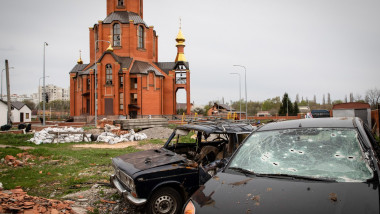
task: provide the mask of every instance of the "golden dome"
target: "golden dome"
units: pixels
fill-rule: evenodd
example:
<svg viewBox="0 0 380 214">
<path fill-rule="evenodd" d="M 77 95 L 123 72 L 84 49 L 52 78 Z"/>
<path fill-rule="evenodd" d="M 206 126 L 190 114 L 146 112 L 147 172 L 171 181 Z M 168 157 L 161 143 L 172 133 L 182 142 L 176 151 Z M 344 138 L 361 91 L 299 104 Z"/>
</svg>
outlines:
<svg viewBox="0 0 380 214">
<path fill-rule="evenodd" d="M 185 39 L 182 32 L 181 27 L 177 36 L 176 40 L 178 44 L 185 42 Z"/>
<path fill-rule="evenodd" d="M 111 43 L 110 44 L 106 51 L 110 51 L 113 52 L 113 49 Z"/>
<path fill-rule="evenodd" d="M 81 58 L 81 50 L 79 51 L 80 53 L 80 57 L 77 62 L 79 64 L 83 64 L 83 62 Z"/>
</svg>

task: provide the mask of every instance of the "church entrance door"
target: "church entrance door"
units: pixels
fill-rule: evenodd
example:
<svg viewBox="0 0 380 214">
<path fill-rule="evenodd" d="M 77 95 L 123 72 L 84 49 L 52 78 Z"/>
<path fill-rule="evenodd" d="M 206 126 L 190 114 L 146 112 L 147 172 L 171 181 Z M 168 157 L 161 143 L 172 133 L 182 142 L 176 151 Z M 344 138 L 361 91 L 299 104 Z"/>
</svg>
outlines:
<svg viewBox="0 0 380 214">
<path fill-rule="evenodd" d="M 113 99 L 111 98 L 105 98 L 105 115 L 114 115 L 113 110 Z"/>
</svg>

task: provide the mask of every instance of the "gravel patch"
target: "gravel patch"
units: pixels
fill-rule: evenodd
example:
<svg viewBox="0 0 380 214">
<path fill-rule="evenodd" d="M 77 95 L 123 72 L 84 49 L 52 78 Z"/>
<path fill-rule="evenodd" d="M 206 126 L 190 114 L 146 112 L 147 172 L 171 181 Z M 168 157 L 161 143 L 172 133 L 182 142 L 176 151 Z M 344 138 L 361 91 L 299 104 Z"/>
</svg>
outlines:
<svg viewBox="0 0 380 214">
<path fill-rule="evenodd" d="M 163 127 L 154 127 L 156 128 L 151 128 L 138 132 L 141 133 L 145 133 L 149 140 L 150 139 L 165 139 L 169 138 L 173 131 L 174 130 L 169 128 Z"/>
<path fill-rule="evenodd" d="M 100 214 L 104 214 L 108 213 L 113 214 L 117 214 L 121 213 L 126 214 L 137 214 L 142 212 L 142 208 L 137 207 L 131 204 L 125 199 L 121 198 L 119 194 L 115 188 L 111 188 L 107 185 L 103 185 L 95 184 L 88 190 L 78 192 L 64 196 L 63 199 L 68 200 L 75 201 L 71 206 L 74 211 L 79 214 L 85 214 L 89 212 L 94 212 L 96 208 Z"/>
</svg>

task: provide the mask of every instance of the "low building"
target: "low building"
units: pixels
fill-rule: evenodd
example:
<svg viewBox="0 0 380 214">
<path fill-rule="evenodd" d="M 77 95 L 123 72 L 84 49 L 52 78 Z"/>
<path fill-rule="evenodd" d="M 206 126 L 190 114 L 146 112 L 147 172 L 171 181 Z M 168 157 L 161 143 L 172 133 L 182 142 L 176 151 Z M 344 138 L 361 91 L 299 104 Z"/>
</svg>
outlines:
<svg viewBox="0 0 380 214">
<path fill-rule="evenodd" d="M 13 108 L 11 112 L 11 121 L 14 123 L 18 123 L 31 122 L 31 118 L 32 112 L 30 108 L 25 104 L 21 102 L 12 102 L 12 106 Z"/>
<path fill-rule="evenodd" d="M 370 128 L 371 126 L 371 109 L 369 104 L 368 103 L 350 102 L 351 103 L 347 103 L 335 104 L 333 107 L 333 117 L 358 117 L 364 121 Z"/>
<path fill-rule="evenodd" d="M 268 111 L 260 111 L 257 113 L 257 117 L 264 117 L 271 116 L 270 112 Z"/>
<path fill-rule="evenodd" d="M 221 115 L 227 115 L 229 111 L 233 113 L 237 111 L 231 106 L 224 104 L 222 104 L 214 103 L 213 107 L 208 110 L 207 114 L 208 116 Z"/>
<path fill-rule="evenodd" d="M 310 107 L 308 106 L 299 106 L 299 109 L 300 113 L 304 113 L 305 114 L 311 111 Z"/>
<path fill-rule="evenodd" d="M 7 115 L 8 107 L 6 102 L 0 99 L 0 126 L 6 125 L 7 123 Z"/>
</svg>

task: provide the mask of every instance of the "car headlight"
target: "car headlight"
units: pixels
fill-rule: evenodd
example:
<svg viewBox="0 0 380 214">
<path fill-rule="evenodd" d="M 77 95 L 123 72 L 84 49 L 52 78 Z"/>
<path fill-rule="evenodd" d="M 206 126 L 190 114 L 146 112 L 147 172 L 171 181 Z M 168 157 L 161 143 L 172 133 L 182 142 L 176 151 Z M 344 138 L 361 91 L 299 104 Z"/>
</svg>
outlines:
<svg viewBox="0 0 380 214">
<path fill-rule="evenodd" d="M 185 207 L 184 212 L 184 214 L 195 214 L 195 207 L 192 201 L 193 200 L 189 200 Z"/>
<path fill-rule="evenodd" d="M 120 171 L 120 180 L 132 191 L 136 190 L 135 189 L 135 186 L 134 181 L 131 177 L 124 173 L 125 172 Z"/>
</svg>

